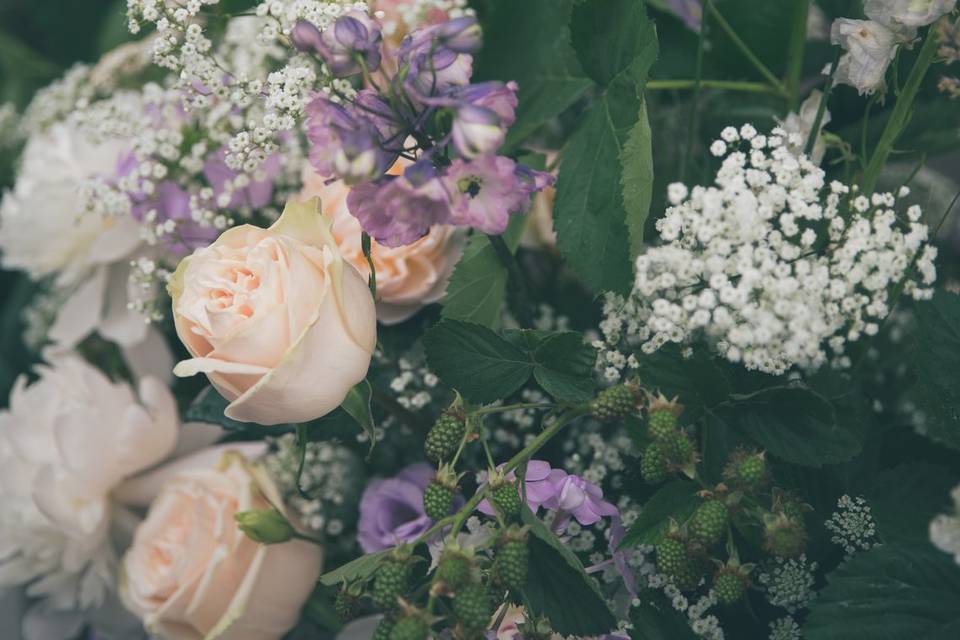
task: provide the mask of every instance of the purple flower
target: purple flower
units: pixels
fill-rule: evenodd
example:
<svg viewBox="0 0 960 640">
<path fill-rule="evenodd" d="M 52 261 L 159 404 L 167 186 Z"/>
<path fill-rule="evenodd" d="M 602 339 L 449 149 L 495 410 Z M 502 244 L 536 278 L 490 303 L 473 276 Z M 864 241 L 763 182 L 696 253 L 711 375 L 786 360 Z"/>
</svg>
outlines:
<svg viewBox="0 0 960 640">
<path fill-rule="evenodd" d="M 488 109 L 496 113 L 504 127 L 511 127 L 515 121 L 515 112 L 518 102 L 517 97 L 518 85 L 513 80 L 505 84 L 500 82 L 492 81 L 467 85 L 454 91 L 453 96 L 458 102 Z"/>
<path fill-rule="evenodd" d="M 703 10 L 702 7 L 702 0 L 667 0 L 668 9 L 683 21 L 687 28 L 695 32 L 699 32 L 701 27 Z"/>
<path fill-rule="evenodd" d="M 350 213 L 359 220 L 363 229 L 379 243 L 389 247 L 397 247 L 412 243 L 425 235 L 433 225 L 447 222 L 450 215 L 448 196 L 441 181 L 428 160 L 422 160 L 407 167 L 401 176 L 387 176 L 378 181 L 359 185 L 353 188 L 348 195 L 347 202 Z"/>
<path fill-rule="evenodd" d="M 400 67 L 409 66 L 403 87 L 414 102 L 422 102 L 430 97 L 447 93 L 450 89 L 467 85 L 472 74 L 472 57 L 436 43 L 436 31 L 441 25 L 418 30 L 407 36 L 401 44 L 398 53 Z"/>
<path fill-rule="evenodd" d="M 538 512 L 539 508 L 552 500 L 556 492 L 555 487 L 568 474 L 560 469 L 552 469 L 548 462 L 539 460 L 530 460 L 525 475 L 526 503 L 534 513 Z M 478 510 L 487 515 L 495 515 L 495 511 L 487 500 L 483 500 L 478 506 Z M 514 471 L 506 475 L 508 479 L 514 480 L 516 476 Z"/>
<path fill-rule="evenodd" d="M 525 212 L 530 206 L 531 194 L 538 190 L 538 184 L 549 184 L 548 179 L 526 168 L 503 156 L 485 155 L 469 161 L 455 159 L 443 179 L 452 198 L 450 223 L 472 227 L 489 234 L 500 234 L 506 229 L 510 214 Z"/>
<path fill-rule="evenodd" d="M 361 73 L 364 66 L 370 73 L 380 67 L 382 35 L 379 22 L 360 11 L 352 11 L 339 17 L 331 27 L 321 32 L 313 24 L 303 20 L 298 21 L 293 30 L 291 37 L 295 46 L 302 51 L 314 50 L 321 56 L 334 77 L 345 77 Z"/>
<path fill-rule="evenodd" d="M 320 93 L 307 105 L 308 129 L 307 135 L 311 144 L 309 155 L 310 162 L 321 176 L 337 175 L 352 184 L 375 178 L 385 172 L 395 162 L 398 152 L 384 147 L 396 135 L 389 119 L 390 109 L 374 92 L 360 91 L 354 102 L 346 106 L 332 102 L 327 95 Z"/>
<path fill-rule="evenodd" d="M 469 159 L 474 158 L 482 154 L 493 152 L 502 144 L 506 134 L 506 129 L 502 125 L 500 117 L 492 110 L 487 108 L 466 104 L 457 109 L 452 128 L 452 139 L 455 150 L 461 157 Z"/>
<path fill-rule="evenodd" d="M 366 488 L 361 499 L 358 529 L 358 541 L 366 554 L 392 547 L 404 542 L 412 541 L 429 529 L 433 522 L 425 513 L 423 507 L 423 494 L 426 487 L 435 474 L 435 470 L 424 462 L 406 467 L 395 477 L 372 481 Z"/>
<path fill-rule="evenodd" d="M 475 17 L 468 16 L 449 20 L 433 27 L 433 33 L 438 44 L 458 53 L 476 53 L 482 47 L 482 30 Z"/>
<path fill-rule="evenodd" d="M 233 209 L 244 207 L 255 209 L 264 207 L 271 201 L 273 194 L 273 178 L 281 171 L 281 160 L 279 154 L 273 154 L 266 158 L 259 170 L 261 179 L 254 179 L 244 186 L 237 188 L 234 181 L 239 174 L 228 167 L 225 161 L 226 149 L 221 150 L 207 157 L 203 170 L 204 175 L 214 191 L 214 202 L 217 207 Z"/>
</svg>

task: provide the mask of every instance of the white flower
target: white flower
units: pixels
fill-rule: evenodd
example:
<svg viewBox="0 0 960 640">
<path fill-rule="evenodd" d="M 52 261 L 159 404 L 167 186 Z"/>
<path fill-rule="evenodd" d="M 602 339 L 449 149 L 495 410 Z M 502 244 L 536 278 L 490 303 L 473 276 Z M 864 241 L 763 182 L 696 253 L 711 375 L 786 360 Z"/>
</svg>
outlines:
<svg viewBox="0 0 960 640">
<path fill-rule="evenodd" d="M 789 113 L 781 125 L 786 134 L 787 148 L 798 157 L 804 150 L 807 140 L 811 133 L 822 98 L 822 93 L 815 89 L 801 105 L 798 113 Z M 826 143 L 822 134 L 823 128 L 831 121 L 831 113 L 825 108 L 810 159 L 819 166 L 825 153 Z"/>
<path fill-rule="evenodd" d="M 869 550 L 877 544 L 876 537 L 876 526 L 869 506 L 863 497 L 852 498 L 848 495 L 844 495 L 838 501 L 838 509 L 825 523 L 825 528 L 832 533 L 831 541 L 843 547 L 847 556 L 851 556 L 859 550 Z"/>
<path fill-rule="evenodd" d="M 874 93 L 883 83 L 886 71 L 895 54 L 897 46 L 896 34 L 878 22 L 840 18 L 833 23 L 831 30 L 831 43 L 842 47 L 846 52 L 840 59 L 835 74 L 835 82 L 853 86 L 862 94 Z"/>
<path fill-rule="evenodd" d="M 41 599 L 39 606 L 46 616 L 51 610 L 65 613 L 97 608 L 107 602 L 112 590 L 117 556 L 110 538 L 116 512 L 110 493 L 123 479 L 156 463 L 171 453 L 176 443 L 178 424 L 175 401 L 165 386 L 156 379 L 146 378 L 139 383 L 138 398 L 128 384 L 110 382 L 100 371 L 74 356 L 63 356 L 48 366 L 38 367 L 39 380 L 28 387 L 25 376 L 18 379 L 10 397 L 10 409 L 0 413 L 0 587 L 25 585 L 29 596 Z"/>
<path fill-rule="evenodd" d="M 930 537 L 933 544 L 942 551 L 953 554 L 955 562 L 960 566 L 960 484 L 951 491 L 951 496 L 954 503 L 954 512 L 948 515 L 944 514 L 938 515 L 930 524 Z"/>
<path fill-rule="evenodd" d="M 921 27 L 931 24 L 944 15 L 953 11 L 956 6 L 957 0 L 865 0 L 864 5 L 864 12 L 867 17 L 886 26 L 895 31 L 905 31 L 912 34 L 913 28 Z"/>
</svg>

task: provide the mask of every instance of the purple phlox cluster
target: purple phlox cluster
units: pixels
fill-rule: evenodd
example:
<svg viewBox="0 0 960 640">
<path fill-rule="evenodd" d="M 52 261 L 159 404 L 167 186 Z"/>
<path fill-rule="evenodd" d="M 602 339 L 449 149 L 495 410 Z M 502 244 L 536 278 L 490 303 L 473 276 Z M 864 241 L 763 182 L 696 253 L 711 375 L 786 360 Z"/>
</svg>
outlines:
<svg viewBox="0 0 960 640">
<path fill-rule="evenodd" d="M 391 478 L 375 480 L 368 484 L 361 498 L 358 528 L 358 541 L 364 552 L 369 553 L 393 547 L 399 544 L 415 540 L 430 528 L 435 522 L 424 512 L 423 501 L 424 490 L 436 474 L 436 469 L 425 463 L 416 463 L 405 468 Z M 463 504 L 462 497 L 458 496 L 454 503 L 455 508 Z"/>
<path fill-rule="evenodd" d="M 514 82 L 471 83 L 474 53 L 481 45 L 481 29 L 473 17 L 458 18 L 411 32 L 396 49 L 386 50 L 376 20 L 354 11 L 338 19 L 333 26 L 322 32 L 306 23 L 297 26 L 293 37 L 299 49 L 316 52 L 335 76 L 344 77 L 361 74 L 365 87 L 350 96 L 333 89 L 316 95 L 307 107 L 311 165 L 322 176 L 340 178 L 354 187 L 347 205 L 366 231 L 381 244 L 392 247 L 410 244 L 425 235 L 433 224 L 448 224 L 469 227 L 494 235 L 505 231 L 510 214 L 528 211 L 533 193 L 552 183 L 553 177 L 519 164 L 505 156 L 496 155 L 516 117 L 518 85 Z M 389 170 L 399 158 L 410 163 L 399 176 Z"/>
<path fill-rule="evenodd" d="M 527 506 L 536 514 L 541 507 L 558 512 L 552 526 L 560 532 L 572 518 L 582 525 L 591 525 L 606 517 L 617 517 L 619 513 L 616 506 L 604 500 L 602 489 L 596 485 L 573 474 L 569 474 L 561 469 L 553 469 L 547 461 L 532 460 L 528 463 L 525 475 L 525 494 Z M 483 500 L 478 506 L 478 510 L 487 515 L 494 515 L 494 510 L 487 500 Z M 511 479 L 516 478 L 515 473 L 511 472 L 507 477 Z"/>
</svg>

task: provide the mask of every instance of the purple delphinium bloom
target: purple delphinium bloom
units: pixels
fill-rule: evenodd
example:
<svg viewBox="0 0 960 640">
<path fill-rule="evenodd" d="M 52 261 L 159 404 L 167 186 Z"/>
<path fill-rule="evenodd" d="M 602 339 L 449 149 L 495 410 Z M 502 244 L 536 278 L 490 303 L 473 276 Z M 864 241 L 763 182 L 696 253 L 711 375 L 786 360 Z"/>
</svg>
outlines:
<svg viewBox="0 0 960 640">
<path fill-rule="evenodd" d="M 451 135 L 454 148 L 459 156 L 469 159 L 476 157 L 482 154 L 494 152 L 503 142 L 506 132 L 499 116 L 492 109 L 466 104 L 457 109 L 453 123 Z"/>
<path fill-rule="evenodd" d="M 387 176 L 376 182 L 365 183 L 352 188 L 346 201 L 351 214 L 359 220 L 364 230 L 379 243 L 389 247 L 396 247 L 410 244 L 427 234 L 431 226 L 447 222 L 450 215 L 448 196 L 441 181 L 428 160 L 422 160 L 407 167 L 402 176 Z"/>
<path fill-rule="evenodd" d="M 504 127 L 511 127 L 516 120 L 515 113 L 518 102 L 517 96 L 518 86 L 516 82 L 512 81 L 505 83 L 494 81 L 471 84 L 456 89 L 450 93 L 455 102 L 489 109 L 496 113 Z"/>
<path fill-rule="evenodd" d="M 281 157 L 277 154 L 270 154 L 257 171 L 259 179 L 253 178 L 244 186 L 239 189 L 231 185 L 239 174 L 228 167 L 225 161 L 226 148 L 207 156 L 203 169 L 203 173 L 214 192 L 214 202 L 217 207 L 233 209 L 248 207 L 254 209 L 262 208 L 271 202 L 273 194 L 273 178 L 281 171 Z M 223 202 L 228 196 L 229 200 Z"/>
<path fill-rule="evenodd" d="M 469 226 L 489 234 L 498 234 L 506 230 L 510 213 L 522 213 L 529 209 L 532 193 L 537 190 L 537 184 L 548 179 L 526 168 L 518 169 L 518 165 L 512 160 L 503 156 L 484 155 L 469 161 L 454 159 L 443 178 L 451 198 L 451 223 L 462 226 Z"/>
<path fill-rule="evenodd" d="M 695 32 L 699 32 L 701 28 L 703 11 L 702 4 L 702 0 L 667 0 L 667 4 L 670 11 L 680 18 L 689 29 Z"/>
<path fill-rule="evenodd" d="M 379 22 L 360 11 L 351 11 L 339 17 L 332 26 L 321 32 L 315 25 L 303 20 L 298 21 L 293 30 L 291 38 L 295 46 L 302 51 L 314 50 L 320 55 L 333 76 L 344 77 L 362 73 L 364 65 L 369 72 L 379 69 L 381 58 L 382 33 Z"/>
<path fill-rule="evenodd" d="M 537 513 L 540 507 L 553 500 L 556 492 L 555 488 L 568 474 L 561 469 L 552 469 L 548 462 L 539 460 L 529 460 L 524 478 L 526 502 L 532 512 Z M 494 509 L 486 499 L 478 504 L 478 510 L 487 515 L 495 515 Z M 511 480 L 516 480 L 516 472 L 510 472 L 506 477 Z"/>
<path fill-rule="evenodd" d="M 433 33 L 439 45 L 459 53 L 476 53 L 482 47 L 482 30 L 475 17 L 466 16 L 449 20 L 434 26 Z"/>
<path fill-rule="evenodd" d="M 423 495 L 426 487 L 435 474 L 435 470 L 428 464 L 418 463 L 407 467 L 394 477 L 372 481 L 366 488 L 361 499 L 358 527 L 358 541 L 364 552 L 369 553 L 393 547 L 401 543 L 414 540 L 425 532 L 434 523 L 426 514 L 423 507 Z"/>
<path fill-rule="evenodd" d="M 437 42 L 437 30 L 443 24 L 415 31 L 404 38 L 398 51 L 398 60 L 400 67 L 409 66 L 403 85 L 409 97 L 415 102 L 422 102 L 430 97 L 447 93 L 450 89 L 468 84 L 473 71 L 472 58 L 469 54 L 460 53 Z"/>
</svg>

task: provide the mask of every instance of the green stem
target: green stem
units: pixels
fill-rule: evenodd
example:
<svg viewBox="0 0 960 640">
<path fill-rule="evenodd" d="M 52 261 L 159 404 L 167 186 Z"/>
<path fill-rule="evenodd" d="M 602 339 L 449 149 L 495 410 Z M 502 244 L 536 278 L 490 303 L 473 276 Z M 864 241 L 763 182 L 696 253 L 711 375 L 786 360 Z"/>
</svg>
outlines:
<svg viewBox="0 0 960 640">
<path fill-rule="evenodd" d="M 784 86 L 780 81 L 739 36 L 714 5 L 712 0 L 705 0 L 705 6 L 708 12 L 743 55 L 754 67 L 761 76 L 781 95 L 786 95 L 786 90 Z"/>
<path fill-rule="evenodd" d="M 930 27 L 927 35 L 900 95 L 897 99 L 890 117 L 864 173 L 861 185 L 862 192 L 866 194 L 873 193 L 876 183 L 896 141 L 903 132 L 909 122 L 913 105 L 921 84 L 930 66 L 936 58 L 938 41 L 936 30 Z"/>
<path fill-rule="evenodd" d="M 779 95 L 778 91 L 765 83 L 744 81 L 729 81 L 723 80 L 701 79 L 699 84 L 702 89 L 713 89 L 743 92 Z M 697 85 L 696 79 L 668 79 L 664 80 L 650 80 L 643 87 L 649 90 L 688 90 L 695 89 Z"/>
<path fill-rule="evenodd" d="M 688 117 L 687 143 L 685 147 L 681 161 L 680 174 L 681 181 L 685 183 L 688 168 L 695 144 L 698 127 L 698 111 L 700 94 L 702 86 L 702 68 L 704 47 L 708 26 L 706 15 L 704 15 L 701 24 L 698 40 L 695 62 L 695 75 L 692 88 L 694 93 L 691 98 L 690 113 Z"/>
<path fill-rule="evenodd" d="M 786 90 L 788 111 L 796 111 L 799 106 L 799 87 L 803 69 L 804 53 L 807 37 L 807 23 L 809 12 L 810 0 L 798 0 L 796 10 L 794 14 L 791 32 L 787 50 L 787 67 L 784 80 L 784 85 Z"/>
<path fill-rule="evenodd" d="M 823 90 L 820 103 L 810 132 L 807 139 L 804 149 L 804 154 L 810 156 L 816 143 L 820 130 L 834 82 L 834 78 L 842 51 L 838 49 L 830 67 L 830 72 Z"/>
<path fill-rule="evenodd" d="M 514 254 L 500 235 L 487 234 L 488 239 L 500 261 L 507 270 L 510 281 L 515 288 L 519 305 L 517 310 L 519 324 L 525 328 L 531 327 L 533 323 L 529 304 L 530 300 L 526 279 L 521 270 Z"/>
<path fill-rule="evenodd" d="M 298 450 L 298 465 L 295 482 L 298 493 L 305 498 L 310 498 L 303 490 L 301 486 L 301 477 L 304 470 L 306 450 L 308 440 L 307 427 L 305 424 L 298 424 L 296 427 L 296 443 Z"/>
<path fill-rule="evenodd" d="M 558 405 L 550 403 L 517 403 L 515 404 L 490 406 L 478 409 L 473 412 L 474 415 L 484 415 L 522 409 L 552 409 L 557 407 Z"/>
<path fill-rule="evenodd" d="M 369 288 L 374 299 L 377 297 L 377 290 L 376 269 L 372 258 L 371 243 L 371 239 L 369 235 L 366 231 L 361 231 L 361 243 L 363 254 L 365 257 L 370 271 L 368 281 Z"/>
</svg>

